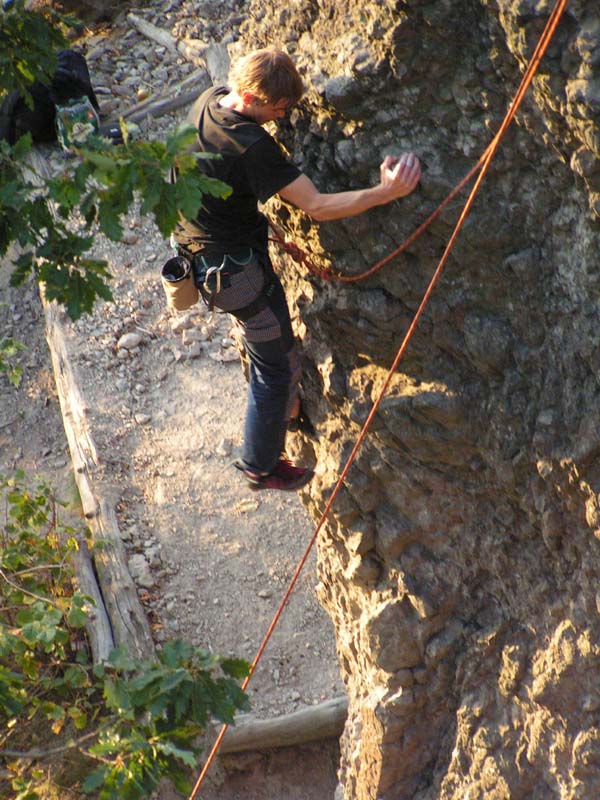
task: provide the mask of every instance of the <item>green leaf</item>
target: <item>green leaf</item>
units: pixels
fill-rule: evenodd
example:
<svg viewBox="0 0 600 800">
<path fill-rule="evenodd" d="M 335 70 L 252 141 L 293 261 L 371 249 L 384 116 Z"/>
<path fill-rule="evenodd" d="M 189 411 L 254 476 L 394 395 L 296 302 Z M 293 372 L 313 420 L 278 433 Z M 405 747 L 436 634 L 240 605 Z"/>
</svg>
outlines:
<svg viewBox="0 0 600 800">
<path fill-rule="evenodd" d="M 104 679 L 107 672 L 104 663 L 100 663 L 93 666 L 93 674 L 96 678 L 100 679 Z"/>
<path fill-rule="evenodd" d="M 68 714 L 71 719 L 73 719 L 75 726 L 77 730 L 82 730 L 86 727 L 88 720 L 88 715 L 82 709 L 77 706 L 71 706 L 68 710 Z"/>
<path fill-rule="evenodd" d="M 40 800 L 40 795 L 36 791 L 31 788 L 31 782 L 28 782 L 25 786 L 25 782 L 20 782 L 14 781 L 12 785 L 14 789 L 18 789 L 20 785 L 24 787 L 18 793 L 13 796 L 13 800 Z"/>
<path fill-rule="evenodd" d="M 71 606 L 71 607 L 67 616 L 67 623 L 72 627 L 78 628 L 84 627 L 88 620 L 89 615 L 86 611 L 76 606 Z"/>
<path fill-rule="evenodd" d="M 21 285 L 34 270 L 35 268 L 35 253 L 32 251 L 28 251 L 19 256 L 14 263 L 13 271 L 10 278 L 10 285 L 14 287 Z"/>
<path fill-rule="evenodd" d="M 82 785 L 82 791 L 87 794 L 90 794 L 97 791 L 104 783 L 111 768 L 107 765 L 102 765 L 89 775 L 88 775 Z"/>
<path fill-rule="evenodd" d="M 130 681 L 129 686 L 132 691 L 139 691 L 145 689 L 151 684 L 159 681 L 164 673 L 155 669 L 153 669 L 145 673 L 139 675 Z"/>
<path fill-rule="evenodd" d="M 12 156 L 17 161 L 22 160 L 30 151 L 33 145 L 31 133 L 26 133 L 18 139 L 12 148 Z"/>
<path fill-rule="evenodd" d="M 161 202 L 154 210 L 156 223 L 162 235 L 167 238 L 174 229 L 178 220 L 177 196 L 174 187 L 165 185 L 161 194 Z"/>
<path fill-rule="evenodd" d="M 176 129 L 174 133 L 168 135 L 166 139 L 166 147 L 168 156 L 171 158 L 175 157 L 180 151 L 188 149 L 194 146 L 197 142 L 198 133 L 196 127 L 188 123 L 183 123 Z"/>
<path fill-rule="evenodd" d="M 120 241 L 123 235 L 123 226 L 120 217 L 123 212 L 119 204 L 115 204 L 113 197 L 104 195 L 98 207 L 98 219 L 101 231 L 110 239 L 114 241 Z"/>
<path fill-rule="evenodd" d="M 141 213 L 145 215 L 155 210 L 161 201 L 162 193 L 162 189 L 164 182 L 161 174 L 157 171 L 153 171 L 147 174 L 143 194 L 143 200 L 141 208 Z"/>
<path fill-rule="evenodd" d="M 121 681 L 116 680 L 106 679 L 104 683 L 104 696 L 106 701 L 107 707 L 119 712 L 127 711 L 131 708 L 131 704 L 129 696 Z"/>
<path fill-rule="evenodd" d="M 158 718 L 162 716 L 169 706 L 170 701 L 169 696 L 165 694 L 161 694 L 153 699 L 151 703 L 148 698 L 144 704 L 137 704 L 146 708 L 153 718 Z"/>
<path fill-rule="evenodd" d="M 190 676 L 189 672 L 184 669 L 179 669 L 170 675 L 160 684 L 160 693 L 169 693 L 182 684 L 182 682 L 189 680 Z"/>
<path fill-rule="evenodd" d="M 200 173 L 199 179 L 200 187 L 203 193 L 208 194 L 217 198 L 225 199 L 231 195 L 232 191 L 231 187 L 217 179 L 211 178 Z"/>
<path fill-rule="evenodd" d="M 191 660 L 194 652 L 193 646 L 189 643 L 179 638 L 174 640 L 169 640 L 164 646 L 159 655 L 161 662 L 170 667 L 177 667 Z"/>
<path fill-rule="evenodd" d="M 50 720 L 57 721 L 64 719 L 66 715 L 64 708 L 53 702 L 47 701 L 41 705 L 40 709 L 43 714 Z"/>
<path fill-rule="evenodd" d="M 38 618 L 38 604 L 34 607 L 24 608 L 19 611 L 16 616 L 16 624 L 22 627 L 31 623 Z"/>
<path fill-rule="evenodd" d="M 191 714 L 193 715 L 193 709 L 189 708 L 193 704 L 194 694 L 194 684 L 190 681 L 176 693 L 173 711 L 174 713 L 174 720 L 177 722 L 184 720 Z"/>
<path fill-rule="evenodd" d="M 67 212 L 76 207 L 81 199 L 81 193 L 75 183 L 67 177 L 48 182 L 49 197 L 61 206 L 63 211 Z"/>
<path fill-rule="evenodd" d="M 85 160 L 92 165 L 100 170 L 100 172 L 109 173 L 109 174 L 115 171 L 118 166 L 114 157 L 97 152 L 94 152 L 86 149 L 83 153 Z"/>
<path fill-rule="evenodd" d="M 66 668 L 64 675 L 64 681 L 67 686 L 73 689 L 82 688 L 88 686 L 90 683 L 90 679 L 87 670 L 82 667 L 73 667 L 75 666 Z"/>
<path fill-rule="evenodd" d="M 177 182 L 173 188 L 175 195 L 175 201 L 183 216 L 189 219 L 194 219 L 197 215 L 202 203 L 203 192 L 198 177 L 196 173 L 179 174 Z"/>
<path fill-rule="evenodd" d="M 160 742 L 155 744 L 155 748 L 167 756 L 176 758 L 192 768 L 196 767 L 196 756 L 191 750 L 184 750 L 176 746 L 170 742 Z"/>
<path fill-rule="evenodd" d="M 250 670 L 250 666 L 248 662 L 242 659 L 234 659 L 228 658 L 221 661 L 221 666 L 224 673 L 236 679 L 245 679 L 249 674 Z"/>
</svg>

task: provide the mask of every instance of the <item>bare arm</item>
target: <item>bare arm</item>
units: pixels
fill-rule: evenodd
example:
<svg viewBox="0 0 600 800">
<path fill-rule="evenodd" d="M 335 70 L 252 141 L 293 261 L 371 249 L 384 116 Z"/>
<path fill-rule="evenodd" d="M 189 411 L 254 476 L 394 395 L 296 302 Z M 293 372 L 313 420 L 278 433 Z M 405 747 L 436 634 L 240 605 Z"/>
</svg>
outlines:
<svg viewBox="0 0 600 800">
<path fill-rule="evenodd" d="M 307 176 L 302 175 L 278 192 L 283 199 L 304 211 L 315 220 L 320 221 L 334 220 L 357 215 L 375 206 L 386 204 L 399 197 L 405 196 L 414 190 L 420 178 L 420 165 L 417 157 L 412 154 L 407 154 L 398 159 L 387 156 L 380 166 L 381 179 L 378 185 L 364 189 L 327 194 L 321 193 Z"/>
</svg>

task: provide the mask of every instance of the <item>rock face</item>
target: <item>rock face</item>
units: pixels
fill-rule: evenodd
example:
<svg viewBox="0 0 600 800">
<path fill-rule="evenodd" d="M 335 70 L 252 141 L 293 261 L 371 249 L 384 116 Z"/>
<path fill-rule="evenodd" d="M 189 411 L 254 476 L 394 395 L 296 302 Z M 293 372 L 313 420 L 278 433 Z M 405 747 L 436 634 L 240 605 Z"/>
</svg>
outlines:
<svg viewBox="0 0 600 800">
<path fill-rule="evenodd" d="M 523 106 L 502 145 L 421 322 L 340 495 L 319 544 L 321 600 L 335 623 L 341 667 L 351 703 L 344 736 L 339 795 L 347 800 L 421 800 L 589 798 L 600 797 L 600 393 L 599 312 L 600 271 L 600 11 L 596 3 L 572 0 Z M 290 235 L 310 250 L 315 261 L 347 273 L 360 272 L 397 247 L 438 204 L 481 155 L 499 125 L 552 7 L 546 0 L 458 0 L 452 2 L 375 0 L 347 3 L 330 0 L 254 0 L 253 19 L 243 30 L 244 47 L 280 43 L 294 56 L 305 78 L 308 94 L 281 137 L 295 159 L 325 192 L 376 183 L 380 159 L 388 152 L 416 151 L 425 167 L 421 187 L 410 197 L 348 221 L 315 225 L 289 207 L 276 208 Z M 286 263 L 289 296 L 295 299 L 304 347 L 308 410 L 319 429 L 319 444 L 311 444 L 319 467 L 309 502 L 318 515 L 348 455 L 450 235 L 460 207 L 456 200 L 403 255 L 367 280 L 353 284 L 325 283 Z"/>
</svg>

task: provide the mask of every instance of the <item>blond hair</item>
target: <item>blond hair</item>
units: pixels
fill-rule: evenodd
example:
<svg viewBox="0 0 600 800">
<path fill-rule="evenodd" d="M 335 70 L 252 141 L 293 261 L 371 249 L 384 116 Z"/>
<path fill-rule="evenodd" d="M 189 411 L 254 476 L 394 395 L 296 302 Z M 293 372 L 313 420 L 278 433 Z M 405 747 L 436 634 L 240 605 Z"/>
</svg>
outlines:
<svg viewBox="0 0 600 800">
<path fill-rule="evenodd" d="M 276 103 L 281 100 L 288 100 L 291 105 L 297 103 L 305 91 L 299 74 L 291 58 L 284 52 L 274 47 L 269 47 L 252 52 L 236 62 L 231 71 L 229 77 L 230 86 L 241 96 L 243 92 L 249 92 L 264 103 Z"/>
</svg>

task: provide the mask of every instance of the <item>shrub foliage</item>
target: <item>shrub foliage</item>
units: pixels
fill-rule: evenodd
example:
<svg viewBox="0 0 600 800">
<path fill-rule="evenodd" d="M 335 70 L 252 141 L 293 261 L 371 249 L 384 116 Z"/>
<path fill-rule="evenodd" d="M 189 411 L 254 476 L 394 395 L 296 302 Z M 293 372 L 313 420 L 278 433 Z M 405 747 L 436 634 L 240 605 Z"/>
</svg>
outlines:
<svg viewBox="0 0 600 800">
<path fill-rule="evenodd" d="M 116 648 L 105 663 L 92 665 L 84 631 L 93 601 L 74 589 L 68 555 L 79 546 L 77 532 L 59 522 L 60 507 L 48 486 L 42 483 L 30 489 L 21 473 L 12 479 L 0 479 L 0 487 L 6 499 L 6 520 L 1 531 L 0 570 L 0 759 L 4 762 L 14 794 L 20 800 L 38 799 L 39 766 L 75 750 L 81 757 L 85 776 L 80 789 L 85 793 L 97 793 L 101 800 L 136 800 L 149 797 L 162 777 L 170 777 L 181 792 L 188 792 L 187 769 L 195 766 L 198 751 L 194 743 L 212 717 L 231 724 L 236 710 L 247 708 L 247 699 L 237 683 L 247 675 L 248 665 L 243 660 L 223 658 L 179 640 L 169 641 L 152 661 L 132 658 L 124 647 Z"/>
</svg>

